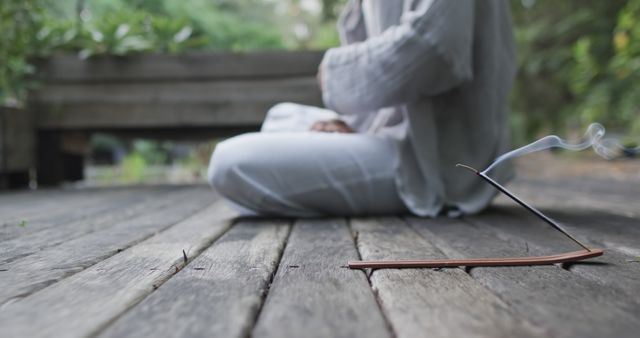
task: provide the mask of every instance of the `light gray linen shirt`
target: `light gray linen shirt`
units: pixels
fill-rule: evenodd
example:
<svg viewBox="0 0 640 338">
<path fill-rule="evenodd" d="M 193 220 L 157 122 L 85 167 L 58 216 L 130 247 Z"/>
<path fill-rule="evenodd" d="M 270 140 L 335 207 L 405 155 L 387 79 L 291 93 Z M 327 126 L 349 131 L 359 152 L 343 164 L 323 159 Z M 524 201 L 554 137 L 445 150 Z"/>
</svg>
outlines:
<svg viewBox="0 0 640 338">
<path fill-rule="evenodd" d="M 508 150 L 509 144 L 507 100 L 515 73 L 515 53 L 508 0 L 366 0 L 364 11 L 360 0 L 350 0 L 339 20 L 342 46 L 327 51 L 321 64 L 323 100 L 327 107 L 345 116 L 345 120 L 358 131 L 398 139 L 399 149 L 396 182 L 402 199 L 412 212 L 421 216 L 436 216 L 445 206 L 456 207 L 464 213 L 475 213 L 487 206 L 495 195 L 495 189 L 468 171 L 454 167 L 458 162 L 483 170 L 499 155 Z M 504 182 L 513 176 L 511 164 L 503 164 L 490 173 L 497 181 Z"/>
</svg>

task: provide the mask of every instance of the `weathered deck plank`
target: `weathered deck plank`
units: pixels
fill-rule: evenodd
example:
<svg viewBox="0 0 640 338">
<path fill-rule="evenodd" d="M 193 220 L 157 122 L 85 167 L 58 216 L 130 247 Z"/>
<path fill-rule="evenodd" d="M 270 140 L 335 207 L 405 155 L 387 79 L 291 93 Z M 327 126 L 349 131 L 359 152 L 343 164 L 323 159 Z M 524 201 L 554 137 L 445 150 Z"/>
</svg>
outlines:
<svg viewBox="0 0 640 338">
<path fill-rule="evenodd" d="M 427 332 L 429 337 L 522 337 L 541 336 L 545 333 L 516 315 L 505 303 L 461 269 L 444 269 L 439 271 L 432 269 L 384 269 L 373 271 L 370 277 L 371 285 L 378 295 L 382 307 L 397 337 L 412 337 L 423 336 Z M 410 228 L 401 219 L 389 217 L 385 218 L 357 219 L 351 220 L 351 227 L 358 235 L 358 247 L 363 260 L 424 259 L 444 258 L 442 252 Z"/>
<path fill-rule="evenodd" d="M 121 187 L 123 188 L 107 188 L 103 190 L 95 189 L 51 189 L 27 191 L 7 192 L 0 192 L 0 218 L 5 222 L 12 222 L 18 219 L 29 217 L 50 215 L 51 212 L 61 212 L 68 207 L 77 204 L 81 204 L 107 198 L 112 195 L 128 194 L 134 192 L 140 192 L 144 188 Z"/>
<path fill-rule="evenodd" d="M 167 188 L 148 188 L 146 189 L 120 189 L 106 192 L 102 194 L 79 192 L 57 202 L 57 198 L 52 198 L 52 203 L 33 204 L 28 202 L 28 210 L 23 212 L 18 204 L 13 212 L 0 214 L 0 242 L 35 233 L 42 230 L 54 228 L 58 225 L 89 218 L 102 213 L 108 213 L 135 202 L 146 195 L 160 193 Z"/>
<path fill-rule="evenodd" d="M 155 292 L 116 321 L 102 333 L 98 337 L 246 337 L 251 330 L 281 256 L 290 227 L 290 221 L 262 221 L 241 221 L 187 266 Z"/>
<path fill-rule="evenodd" d="M 272 285 L 252 336 L 261 337 L 389 337 L 390 333 L 363 272 L 343 268 L 347 261 L 358 257 L 353 239 L 345 221 L 338 219 L 330 220 L 298 220 L 294 226 Z"/>
<path fill-rule="evenodd" d="M 544 254 L 555 254 L 565 251 L 574 251 L 581 248 L 569 239 L 538 219 L 531 218 L 525 210 L 509 208 L 500 208 L 491 210 L 473 218 L 469 218 L 469 222 L 477 224 L 479 228 L 492 230 L 498 237 L 514 242 L 523 241 L 530 247 Z M 637 297 L 638 290 L 640 290 L 640 264 L 630 262 L 633 257 L 622 254 L 612 250 L 607 250 L 603 256 L 591 259 L 587 262 L 565 265 L 572 271 L 587 278 L 591 279 L 607 287 L 617 288 L 626 292 L 629 297 Z M 588 237 L 582 236 L 583 232 L 581 234 L 575 233 L 578 239 L 595 248 L 598 243 L 593 243 Z"/>
<path fill-rule="evenodd" d="M 49 336 L 55 334 L 73 337 L 176 336 L 288 337 L 293 336 L 524 336 L 547 335 L 559 337 L 634 336 L 640 328 L 636 313 L 640 313 L 640 263 L 630 261 L 640 256 L 640 214 L 636 214 L 635 186 L 575 180 L 553 182 L 515 181 L 525 193 L 521 196 L 563 223 L 577 238 L 607 251 L 593 262 L 559 266 L 453 269 L 376 270 L 367 278 L 363 272 L 340 268 L 347 260 L 417 258 L 499 256 L 545 254 L 575 249 L 572 243 L 516 206 L 503 199 L 490 211 L 460 220 L 406 218 L 385 217 L 352 219 L 350 228 L 344 219 L 297 220 L 292 228 L 286 220 L 242 220 L 227 231 L 229 210 L 218 205 L 201 211 L 217 197 L 206 187 L 136 187 L 112 189 L 51 190 L 0 194 L 0 232 L 8 235 L 0 244 L 0 336 Z M 26 228 L 16 227 L 15 221 L 30 214 Z M 181 259 L 182 249 L 188 252 L 188 265 Z M 9 228 L 2 222 L 10 218 Z"/>
<path fill-rule="evenodd" d="M 26 203 L 32 203 L 37 204 L 49 201 L 54 197 L 58 199 L 59 201 L 70 195 L 77 193 L 77 190 L 71 189 L 39 189 L 37 190 L 27 190 L 5 191 L 0 192 L 0 214 L 12 209 L 17 205 L 23 205 Z M 93 189 L 87 189 L 88 191 Z"/>
<path fill-rule="evenodd" d="M 600 212 L 588 211 L 577 212 L 563 211 L 550 211 L 549 215 L 560 221 L 569 230 L 584 239 L 591 242 L 595 245 L 615 250 L 626 254 L 640 257 L 640 218 L 623 216 Z"/>
<path fill-rule="evenodd" d="M 637 300 L 629 299 L 625 293 L 615 289 L 603 287 L 599 284 L 556 266 L 472 268 L 470 274 L 494 292 L 520 314 L 536 325 L 547 328 L 552 336 L 563 337 L 600 337 L 604 336 L 633 337 L 640 328 L 640 321 L 636 320 L 640 309 Z M 448 256 L 453 258 L 468 257 L 524 256 L 539 253 L 533 248 L 529 248 L 521 242 L 516 243 L 497 238 L 492 232 L 472 225 L 460 220 L 439 219 L 435 220 L 408 219 L 415 229 L 437 245 Z"/>
<path fill-rule="evenodd" d="M 0 304 L 21 298 L 101 261 L 151 236 L 156 232 L 161 231 L 182 220 L 213 202 L 214 195 L 210 190 L 203 188 L 193 189 L 190 198 L 175 203 L 155 213 L 143 214 L 137 217 L 122 221 L 104 230 L 90 233 L 59 245 L 30 255 L 5 264 L 0 264 L 0 285 L 4 286 L 0 291 Z"/>
<path fill-rule="evenodd" d="M 187 263 L 183 261 L 182 250 L 188 251 L 192 255 L 197 255 L 230 226 L 232 213 L 223 204 L 218 203 L 182 221 L 174 226 L 143 242 L 41 291 L 7 306 L 0 313 L 0 325 L 3 329 L 3 333 L 10 337 L 46 337 L 55 332 L 68 337 L 83 337 L 93 335 L 115 318 L 142 299 L 174 274 Z"/>
<path fill-rule="evenodd" d="M 532 205 L 540 209 L 548 215 L 564 224 L 567 229 L 586 240 L 587 239 L 596 245 L 622 252 L 629 255 L 640 256 L 640 204 L 637 199 L 622 196 L 618 196 L 620 200 L 614 203 L 610 200 L 602 196 L 588 194 L 568 193 L 557 188 L 549 187 L 543 191 L 537 190 L 528 185 L 521 189 L 514 189 L 515 193 Z M 497 206 L 508 208 L 517 207 L 514 202 L 501 195 L 496 201 Z"/>
<path fill-rule="evenodd" d="M 565 184 L 561 181 L 555 181 L 551 184 L 540 181 L 523 181 L 525 182 L 516 181 L 508 186 L 513 192 L 528 202 L 541 208 L 552 210 L 569 210 L 573 209 L 583 211 L 587 210 L 591 211 L 595 210 L 608 213 L 615 213 L 623 216 L 632 217 L 640 217 L 640 203 L 637 199 L 631 192 L 619 191 L 612 189 L 607 189 L 600 187 L 596 189 L 582 188 L 577 188 L 575 181 L 571 184 Z M 513 202 L 502 196 L 496 200 L 498 204 L 510 204 Z M 592 184 L 598 185 L 603 183 L 592 183 L 585 179 L 583 184 L 588 187 Z M 629 186 L 638 186 L 638 183 L 633 183 Z M 594 182 L 598 182 L 598 180 L 590 180 Z"/>
<path fill-rule="evenodd" d="M 134 204 L 127 200 L 120 208 L 113 207 L 110 209 L 88 217 L 46 228 L 35 232 L 2 242 L 2 251 L 0 251 L 0 263 L 8 263 L 14 260 L 28 255 L 60 244 L 95 231 L 99 231 L 107 229 L 111 226 L 128 219 L 134 218 L 146 213 L 155 213 L 172 204 L 189 197 L 193 194 L 193 190 L 175 189 L 169 189 L 153 190 L 137 197 Z"/>
</svg>

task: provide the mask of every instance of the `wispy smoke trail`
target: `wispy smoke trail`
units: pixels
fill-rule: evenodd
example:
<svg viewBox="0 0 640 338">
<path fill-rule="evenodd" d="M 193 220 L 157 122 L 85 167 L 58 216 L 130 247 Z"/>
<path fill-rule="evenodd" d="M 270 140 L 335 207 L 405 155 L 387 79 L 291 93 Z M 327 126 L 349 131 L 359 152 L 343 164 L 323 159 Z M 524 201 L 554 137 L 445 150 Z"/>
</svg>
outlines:
<svg viewBox="0 0 640 338">
<path fill-rule="evenodd" d="M 495 161 L 482 172 L 484 175 L 505 160 L 521 156 L 527 154 L 551 148 L 561 148 L 576 151 L 580 151 L 592 147 L 596 153 L 606 159 L 613 159 L 621 156 L 627 153 L 637 154 L 640 150 L 640 146 L 635 148 L 625 148 L 618 140 L 610 138 L 604 140 L 605 129 L 600 123 L 592 123 L 588 128 L 581 142 L 577 143 L 571 143 L 555 135 L 546 136 L 532 143 L 499 156 Z"/>
</svg>

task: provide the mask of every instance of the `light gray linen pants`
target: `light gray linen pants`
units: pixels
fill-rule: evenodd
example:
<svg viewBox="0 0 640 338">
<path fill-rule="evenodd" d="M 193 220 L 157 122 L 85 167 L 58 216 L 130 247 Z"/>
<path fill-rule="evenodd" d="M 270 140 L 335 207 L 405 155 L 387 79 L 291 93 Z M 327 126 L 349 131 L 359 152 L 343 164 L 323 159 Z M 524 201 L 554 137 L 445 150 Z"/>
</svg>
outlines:
<svg viewBox="0 0 640 338">
<path fill-rule="evenodd" d="M 244 215 L 270 215 L 300 217 L 310 217 L 330 215 L 350 215 L 395 214 L 408 212 L 398 194 L 395 183 L 395 169 L 397 158 L 397 146 L 394 140 L 362 134 L 344 134 L 301 131 L 297 132 L 250 133 L 231 138 L 218 144 L 211 158 L 208 175 L 211 185 L 224 197 L 242 209 Z"/>
</svg>

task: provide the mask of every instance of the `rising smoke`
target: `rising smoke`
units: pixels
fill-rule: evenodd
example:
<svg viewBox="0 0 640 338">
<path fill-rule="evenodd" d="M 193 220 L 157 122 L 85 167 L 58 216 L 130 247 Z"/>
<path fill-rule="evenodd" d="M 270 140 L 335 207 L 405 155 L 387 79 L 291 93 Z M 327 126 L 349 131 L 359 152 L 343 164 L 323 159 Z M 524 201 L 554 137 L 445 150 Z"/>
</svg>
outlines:
<svg viewBox="0 0 640 338">
<path fill-rule="evenodd" d="M 532 143 L 499 156 L 499 157 L 481 173 L 486 174 L 503 161 L 535 152 L 553 148 L 560 148 L 575 151 L 579 151 L 591 148 L 599 155 L 604 158 L 609 160 L 630 154 L 638 154 L 640 151 L 640 146 L 633 148 L 624 147 L 617 139 L 611 138 L 604 139 L 605 129 L 600 123 L 592 123 L 587 129 L 581 141 L 577 143 L 571 143 L 555 135 L 546 136 Z"/>
</svg>

